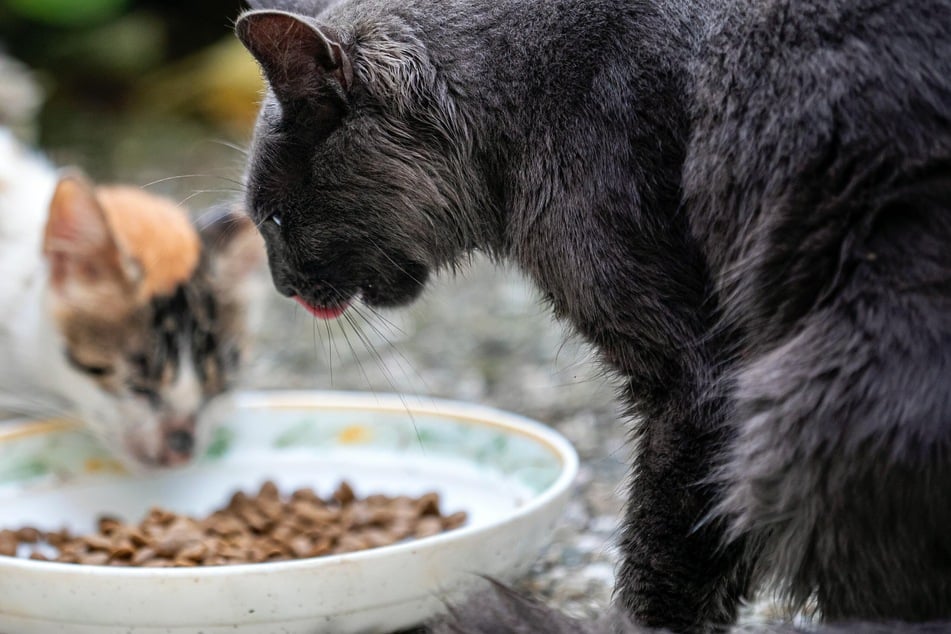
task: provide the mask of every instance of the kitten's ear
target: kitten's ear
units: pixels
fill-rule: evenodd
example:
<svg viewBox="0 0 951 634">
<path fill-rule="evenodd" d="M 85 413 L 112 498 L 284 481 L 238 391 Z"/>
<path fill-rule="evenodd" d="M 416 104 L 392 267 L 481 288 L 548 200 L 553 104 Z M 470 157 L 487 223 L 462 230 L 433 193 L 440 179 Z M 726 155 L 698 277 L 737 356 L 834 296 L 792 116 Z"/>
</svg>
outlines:
<svg viewBox="0 0 951 634">
<path fill-rule="evenodd" d="M 331 29 L 303 16 L 277 10 L 256 10 L 243 13 L 236 22 L 236 35 L 258 61 L 279 102 L 286 103 L 301 100 L 316 100 L 335 99 L 345 104 L 353 78 L 352 66 L 339 35 Z"/>
<path fill-rule="evenodd" d="M 49 215 L 43 235 L 43 254 L 49 262 L 50 285 L 58 298 L 77 308 L 92 308 L 99 302 L 99 309 L 106 310 L 110 303 L 109 296 L 118 301 L 128 295 L 128 288 L 133 290 L 140 276 L 136 264 L 122 252 L 109 225 L 108 217 L 96 197 L 95 189 L 81 175 L 68 173 L 60 178 L 50 202 Z"/>
<path fill-rule="evenodd" d="M 215 280 L 223 289 L 242 285 L 256 269 L 262 266 L 265 259 L 265 250 L 263 238 L 247 215 L 234 208 L 227 207 L 209 212 L 199 218 L 197 224 L 204 248 L 209 255 L 212 273 Z"/>
</svg>

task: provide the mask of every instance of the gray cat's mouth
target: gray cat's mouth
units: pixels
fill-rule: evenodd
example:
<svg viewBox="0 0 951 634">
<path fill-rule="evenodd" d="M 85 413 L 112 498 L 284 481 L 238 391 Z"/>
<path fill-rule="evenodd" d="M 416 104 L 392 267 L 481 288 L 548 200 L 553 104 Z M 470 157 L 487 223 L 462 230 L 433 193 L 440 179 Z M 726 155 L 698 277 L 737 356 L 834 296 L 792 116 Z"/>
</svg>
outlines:
<svg viewBox="0 0 951 634">
<path fill-rule="evenodd" d="M 297 302 L 316 318 L 324 320 L 329 320 L 334 319 L 342 315 L 350 305 L 350 301 L 346 300 L 333 306 L 319 306 L 312 304 L 299 295 L 295 295 L 291 298 Z"/>
</svg>

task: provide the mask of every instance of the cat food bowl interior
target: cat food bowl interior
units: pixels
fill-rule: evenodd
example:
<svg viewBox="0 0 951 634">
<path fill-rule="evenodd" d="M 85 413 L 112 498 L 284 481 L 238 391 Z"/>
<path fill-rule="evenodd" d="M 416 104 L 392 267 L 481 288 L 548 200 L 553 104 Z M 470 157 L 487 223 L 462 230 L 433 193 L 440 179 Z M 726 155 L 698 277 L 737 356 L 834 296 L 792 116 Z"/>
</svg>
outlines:
<svg viewBox="0 0 951 634">
<path fill-rule="evenodd" d="M 432 536 L 350 553 L 280 562 L 182 568 L 149 568 L 94 566 L 0 557 L 0 632 L 24 634 L 56 632 L 82 634 L 196 632 L 288 633 L 392 631 L 422 622 L 481 583 L 481 574 L 509 580 L 528 569 L 561 513 L 577 470 L 577 456 L 567 441 L 549 428 L 517 416 L 484 407 L 415 397 L 311 392 L 240 393 L 234 413 L 218 431 L 207 455 L 196 464 L 179 470 L 144 475 L 125 474 L 94 441 L 75 428 L 60 423 L 17 423 L 0 425 L 0 529 L 31 525 L 44 530 L 94 531 L 97 516 L 107 513 L 135 523 L 154 505 L 200 517 L 224 505 L 236 490 L 254 491 L 270 479 L 284 492 L 307 486 L 326 497 L 345 479 L 358 494 L 419 495 L 431 490 L 440 493 L 442 512 L 465 511 L 469 516 L 463 527 Z"/>
</svg>

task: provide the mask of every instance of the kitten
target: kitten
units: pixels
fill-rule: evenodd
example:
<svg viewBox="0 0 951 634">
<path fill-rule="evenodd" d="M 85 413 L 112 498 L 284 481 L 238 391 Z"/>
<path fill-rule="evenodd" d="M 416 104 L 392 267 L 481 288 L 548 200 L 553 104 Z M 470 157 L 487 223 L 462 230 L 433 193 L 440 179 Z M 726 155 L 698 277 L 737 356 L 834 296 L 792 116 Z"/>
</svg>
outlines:
<svg viewBox="0 0 951 634">
<path fill-rule="evenodd" d="M 49 163 L 18 145 L 8 130 L 0 129 L 0 362 L 0 410 L 37 416 L 52 413 L 79 420 L 97 434 L 122 462 L 135 469 L 181 465 L 203 451 L 215 422 L 225 410 L 225 395 L 235 380 L 242 352 L 247 302 L 243 287 L 263 253 L 257 233 L 243 214 L 220 213 L 205 222 L 201 235 L 182 209 L 170 201 L 130 186 L 94 186 L 77 174 L 58 173 Z"/>
<path fill-rule="evenodd" d="M 770 584 L 796 609 L 813 597 L 828 622 L 951 619 L 951 391 L 951 19 L 951 0 L 812 0 L 345 0 L 321 13 L 323 3 L 260 1 L 237 21 L 237 34 L 260 64 L 270 86 L 258 119 L 247 175 L 247 209 L 264 236 L 275 286 L 325 317 L 338 316 L 356 298 L 374 306 L 396 306 L 416 300 L 430 273 L 479 250 L 514 263 L 530 275 L 558 315 L 598 349 L 602 361 L 620 377 L 637 444 L 616 591 L 618 605 L 636 624 L 701 632 L 733 623 L 742 599 Z M 455 631 L 546 631 L 545 617 L 515 601 L 516 609 L 473 609 Z"/>
</svg>

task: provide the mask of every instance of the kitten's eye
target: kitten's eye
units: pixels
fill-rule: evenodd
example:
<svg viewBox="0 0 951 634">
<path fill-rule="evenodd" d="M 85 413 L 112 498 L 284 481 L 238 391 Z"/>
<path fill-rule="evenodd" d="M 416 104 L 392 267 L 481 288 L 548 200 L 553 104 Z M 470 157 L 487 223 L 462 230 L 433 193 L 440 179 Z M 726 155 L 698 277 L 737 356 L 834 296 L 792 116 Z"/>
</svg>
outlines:
<svg viewBox="0 0 951 634">
<path fill-rule="evenodd" d="M 273 213 L 268 219 L 278 227 L 282 227 L 282 216 L 278 213 Z"/>
<path fill-rule="evenodd" d="M 158 400 L 158 394 L 153 388 L 141 385 L 133 384 L 129 386 L 130 391 L 135 394 L 146 398 L 153 403 Z"/>
<path fill-rule="evenodd" d="M 65 353 L 68 363 L 77 370 L 94 377 L 102 377 L 107 376 L 113 373 L 115 369 L 111 366 L 94 365 L 83 363 L 76 358 L 71 351 L 67 349 Z"/>
</svg>

